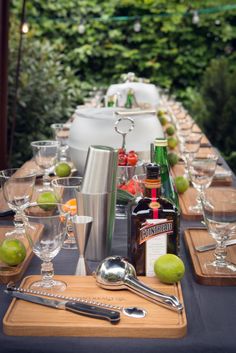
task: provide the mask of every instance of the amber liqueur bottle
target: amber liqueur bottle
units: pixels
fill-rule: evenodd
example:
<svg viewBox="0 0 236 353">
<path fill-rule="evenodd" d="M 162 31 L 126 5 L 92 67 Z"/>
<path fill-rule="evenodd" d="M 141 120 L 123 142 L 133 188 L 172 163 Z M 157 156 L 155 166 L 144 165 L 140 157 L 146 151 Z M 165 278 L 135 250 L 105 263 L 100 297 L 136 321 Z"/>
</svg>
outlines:
<svg viewBox="0 0 236 353">
<path fill-rule="evenodd" d="M 153 163 L 151 163 L 146 166 L 146 173 L 144 197 L 138 201 L 137 205 L 132 208 L 130 212 L 130 217 L 128 225 L 128 256 L 129 260 L 134 266 L 138 275 L 154 276 L 154 262 L 159 256 L 168 253 L 178 254 L 178 248 L 179 239 L 178 232 L 178 210 L 175 204 L 167 199 L 161 196 L 161 186 L 160 165 Z"/>
</svg>

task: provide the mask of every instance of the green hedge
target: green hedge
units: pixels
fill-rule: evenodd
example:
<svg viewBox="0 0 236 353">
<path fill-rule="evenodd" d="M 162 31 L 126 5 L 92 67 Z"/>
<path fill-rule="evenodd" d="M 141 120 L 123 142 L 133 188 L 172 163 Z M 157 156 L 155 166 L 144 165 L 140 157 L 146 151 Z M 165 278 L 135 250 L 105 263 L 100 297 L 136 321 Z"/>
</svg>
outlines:
<svg viewBox="0 0 236 353">
<path fill-rule="evenodd" d="M 195 104 L 203 75 L 211 60 L 218 57 L 227 57 L 230 67 L 235 62 L 236 24 L 236 10 L 218 12 L 217 6 L 224 5 L 227 1 L 205 1 L 153 0 L 122 0 L 118 1 L 94 0 L 59 0 L 55 1 L 35 0 L 27 3 L 27 17 L 30 27 L 29 33 L 25 36 L 22 72 L 21 76 L 20 105 L 17 119 L 18 123 L 16 137 L 24 139 L 23 129 L 19 130 L 20 126 L 19 121 L 26 125 L 29 119 L 33 122 L 36 117 L 48 128 L 50 121 L 60 119 L 66 119 L 69 114 L 68 108 L 72 108 L 95 87 L 106 87 L 112 82 L 117 82 L 122 74 L 129 71 L 135 72 L 137 76 L 148 78 L 154 83 L 173 92 L 188 105 L 194 95 Z M 40 57 L 44 57 L 44 53 L 50 47 L 51 55 L 55 55 L 51 62 L 58 62 L 58 67 L 49 68 L 45 61 L 40 64 Z M 19 15 L 22 1 L 16 0 L 11 3 L 12 9 L 12 23 L 19 21 Z M 200 22 L 195 25 L 192 21 L 192 10 L 201 8 Z M 134 23 L 138 18 L 141 24 L 141 29 L 138 33 L 134 31 Z M 30 137 L 30 125 L 27 131 L 28 139 L 35 138 L 34 128 Z M 84 34 L 79 33 L 78 27 L 83 22 L 85 30 Z M 41 103 L 34 103 L 36 93 L 40 97 Z M 43 64 L 49 72 L 40 74 Z M 216 9 L 211 14 L 206 8 L 212 6 Z M 12 40 L 12 51 L 16 50 L 16 44 Z M 24 85 L 24 76 L 28 77 L 28 83 Z M 29 87 L 37 86 L 36 92 Z M 17 150 L 21 150 L 24 141 Z M 19 156 L 14 157 L 14 164 Z M 48 94 L 52 89 L 54 94 Z M 56 113 L 52 112 L 55 107 Z M 20 161 L 27 157 L 23 156 Z M 12 69 L 11 78 L 14 73 Z M 44 130 L 42 125 L 42 134 Z"/>
</svg>

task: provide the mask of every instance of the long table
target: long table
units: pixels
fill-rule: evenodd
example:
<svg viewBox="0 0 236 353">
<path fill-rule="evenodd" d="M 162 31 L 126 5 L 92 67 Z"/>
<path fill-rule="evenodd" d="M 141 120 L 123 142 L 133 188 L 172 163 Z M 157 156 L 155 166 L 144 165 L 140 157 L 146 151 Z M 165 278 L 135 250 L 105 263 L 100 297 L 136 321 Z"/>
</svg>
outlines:
<svg viewBox="0 0 236 353">
<path fill-rule="evenodd" d="M 182 281 L 181 281 L 188 322 L 188 327 L 186 337 L 179 339 L 146 339 L 112 338 L 58 337 L 23 337 L 7 336 L 3 334 L 2 327 L 0 334 L 0 351 L 4 353 L 41 353 L 45 352 L 56 353 L 73 353 L 77 352 L 92 353 L 118 353 L 122 352 L 131 353 L 142 353 L 146 352 L 165 353 L 171 353 L 175 352 L 182 353 L 236 353 L 236 288 L 232 287 L 206 286 L 200 285 L 195 281 L 191 263 L 183 239 L 183 233 L 185 228 L 199 226 L 199 222 L 181 221 L 181 239 L 180 254 L 186 266 L 186 273 Z M 74 274 L 76 265 L 78 258 L 77 250 L 62 250 L 53 261 L 56 274 L 64 274 L 69 275 Z M 112 251 L 113 254 L 126 255 L 126 222 L 121 220 L 116 220 Z M 4 286 L 1 286 L 0 295 L 0 314 L 1 322 L 11 300 L 4 292 Z M 32 260 L 25 275 L 39 274 L 41 261 L 35 256 Z M 233 184 L 236 185 L 236 179 L 234 175 Z M 0 220 L 0 224 L 8 222 Z"/>
</svg>

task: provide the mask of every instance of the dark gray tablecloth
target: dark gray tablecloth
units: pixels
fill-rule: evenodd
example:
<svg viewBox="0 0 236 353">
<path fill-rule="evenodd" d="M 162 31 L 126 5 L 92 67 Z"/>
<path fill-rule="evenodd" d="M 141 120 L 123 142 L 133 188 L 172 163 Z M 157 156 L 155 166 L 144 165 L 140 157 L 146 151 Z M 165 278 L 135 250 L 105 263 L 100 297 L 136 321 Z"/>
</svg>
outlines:
<svg viewBox="0 0 236 353">
<path fill-rule="evenodd" d="M 182 222 L 181 255 L 186 267 L 186 273 L 182 282 L 182 286 L 186 311 L 187 315 L 188 327 L 187 335 L 181 339 L 140 339 L 104 338 L 60 337 L 15 337 L 5 336 L 1 327 L 0 338 L 0 352 L 5 353 L 40 353 L 44 352 L 57 353 L 118 353 L 122 352 L 131 353 L 143 353 L 147 352 L 162 353 L 236 353 L 236 287 L 227 287 L 205 286 L 197 284 L 193 275 L 191 263 L 184 245 L 183 238 L 183 230 L 190 226 L 199 225 L 198 223 Z M 73 274 L 77 261 L 77 251 L 62 250 L 54 260 L 55 274 Z M 113 253 L 124 255 L 126 254 L 126 229 L 124 221 L 117 221 L 116 224 L 113 242 Z M 0 295 L 0 315 L 1 321 L 10 303 L 11 299 L 3 293 L 4 286 L 1 286 Z M 36 274 L 40 273 L 40 260 L 34 257 L 25 275 Z"/>
<path fill-rule="evenodd" d="M 89 352 L 106 353 L 121 352 L 144 353 L 142 352 L 169 353 L 177 352 L 194 353 L 205 352 L 236 353 L 236 287 L 216 287 L 204 286 L 197 284 L 193 277 L 192 268 L 182 240 L 181 241 L 181 256 L 186 266 L 186 274 L 182 282 L 183 291 L 188 323 L 188 331 L 186 336 L 181 339 L 124 339 L 108 338 L 42 337 L 15 337 L 5 336 L 1 328 L 0 339 L 0 351 L 6 353 L 16 353 L 20 352 L 25 353 L 40 353 L 44 352 L 61 353 Z M 76 251 L 62 250 L 60 254 L 54 259 L 55 273 L 60 274 L 73 274 L 75 270 L 75 266 L 77 262 L 77 255 Z M 125 226 L 123 221 L 117 221 L 115 231 L 113 246 L 113 253 L 125 255 L 126 251 L 126 243 Z M 11 299 L 3 293 L 4 286 L 1 286 L 0 297 L 0 317 L 2 319 L 10 303 Z M 34 257 L 28 269 L 26 275 L 40 273 L 40 260 Z M 188 224 L 182 223 L 183 228 Z"/>
</svg>

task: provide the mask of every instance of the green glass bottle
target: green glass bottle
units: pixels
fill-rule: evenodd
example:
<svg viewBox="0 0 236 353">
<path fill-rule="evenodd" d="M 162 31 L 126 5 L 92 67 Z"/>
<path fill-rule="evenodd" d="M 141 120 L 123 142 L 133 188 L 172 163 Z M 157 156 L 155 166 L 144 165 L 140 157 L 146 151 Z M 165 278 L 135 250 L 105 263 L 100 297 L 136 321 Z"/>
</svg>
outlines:
<svg viewBox="0 0 236 353">
<path fill-rule="evenodd" d="M 133 107 L 134 103 L 134 93 L 132 89 L 128 89 L 130 90 L 128 91 L 126 100 L 125 104 L 125 108 L 130 109 Z"/>
<path fill-rule="evenodd" d="M 154 162 L 160 165 L 161 169 L 162 194 L 162 195 L 168 199 L 173 202 L 178 209 L 179 211 L 179 203 L 177 191 L 175 189 L 174 183 L 170 173 L 170 169 L 167 154 L 167 140 L 164 138 L 157 138 L 154 142 Z"/>
</svg>

